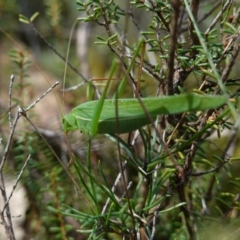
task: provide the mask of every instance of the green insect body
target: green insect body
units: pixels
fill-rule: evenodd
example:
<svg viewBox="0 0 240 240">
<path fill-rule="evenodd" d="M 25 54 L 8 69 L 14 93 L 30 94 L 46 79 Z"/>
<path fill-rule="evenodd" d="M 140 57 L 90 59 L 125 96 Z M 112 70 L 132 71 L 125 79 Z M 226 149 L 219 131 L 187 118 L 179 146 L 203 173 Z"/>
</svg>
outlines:
<svg viewBox="0 0 240 240">
<path fill-rule="evenodd" d="M 221 106 L 227 102 L 227 97 L 223 96 L 202 95 L 192 94 L 180 94 L 182 95 L 168 96 L 157 98 L 149 98 L 141 99 L 145 109 L 151 117 L 151 119 L 148 117 L 138 99 L 121 99 L 115 100 L 105 99 L 98 122 L 94 123 L 92 121 L 96 113 L 96 107 L 99 100 L 86 102 L 73 109 L 70 114 L 63 117 L 63 129 L 66 131 L 80 130 L 85 133 L 93 136 L 97 134 L 110 134 L 131 132 L 151 123 L 151 121 L 155 120 L 158 115 L 172 114 L 176 114 L 191 111 L 199 111 L 217 108 Z M 91 129 L 94 124 L 95 126 L 96 132 Z M 117 108 L 117 114 L 118 122 L 116 119 L 116 106 Z"/>
</svg>

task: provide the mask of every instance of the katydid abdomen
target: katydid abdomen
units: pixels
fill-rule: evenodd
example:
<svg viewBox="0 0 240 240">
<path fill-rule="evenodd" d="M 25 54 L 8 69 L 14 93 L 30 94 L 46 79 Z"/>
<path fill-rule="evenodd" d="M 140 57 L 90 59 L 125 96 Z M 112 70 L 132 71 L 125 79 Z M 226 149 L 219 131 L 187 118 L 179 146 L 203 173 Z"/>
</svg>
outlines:
<svg viewBox="0 0 240 240">
<path fill-rule="evenodd" d="M 123 99 L 113 100 L 107 99 L 104 101 L 99 120 L 96 124 L 97 128 L 97 132 L 92 132 L 91 126 L 93 125 L 92 120 L 95 113 L 98 100 L 94 101 L 86 102 L 73 109 L 71 113 L 67 115 L 63 118 L 63 126 L 64 130 L 68 131 L 80 129 L 81 131 L 90 135 L 95 135 L 96 133 L 103 134 L 125 133 L 133 131 L 151 123 L 151 121 L 155 120 L 158 115 L 172 114 L 176 114 L 191 111 L 197 111 L 211 109 L 219 107 L 227 102 L 227 97 L 220 96 L 189 94 L 183 94 L 181 95 L 169 96 L 158 98 L 143 98 L 141 100 L 145 108 L 144 110 L 138 99 Z M 116 104 L 117 106 L 118 125 L 116 122 Z M 146 110 L 151 117 L 151 118 L 148 117 L 145 111 Z"/>
</svg>

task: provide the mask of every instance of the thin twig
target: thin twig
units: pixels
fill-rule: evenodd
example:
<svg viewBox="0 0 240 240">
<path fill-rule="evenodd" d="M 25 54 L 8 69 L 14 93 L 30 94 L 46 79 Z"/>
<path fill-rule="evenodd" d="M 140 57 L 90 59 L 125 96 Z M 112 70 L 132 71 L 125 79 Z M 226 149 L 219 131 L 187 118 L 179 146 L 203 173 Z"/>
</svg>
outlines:
<svg viewBox="0 0 240 240">
<path fill-rule="evenodd" d="M 8 102 L 9 102 L 8 110 L 9 118 L 10 129 L 12 129 L 13 126 L 12 125 L 11 108 L 12 106 L 11 107 L 12 92 L 13 84 L 15 77 L 14 75 L 11 75 L 10 78 L 9 94 Z"/>
<path fill-rule="evenodd" d="M 9 137 L 6 145 L 2 159 L 0 166 L 0 173 L 2 173 L 3 167 L 4 165 L 9 152 L 10 147 L 12 140 L 13 136 L 16 126 L 17 123 L 19 118 L 21 117 L 21 115 L 20 111 L 17 111 L 16 116 L 15 114 L 15 118 L 13 122 Z M 0 187 L 1 189 L 1 185 Z"/>
<path fill-rule="evenodd" d="M 208 35 L 209 33 L 214 27 L 217 23 L 219 19 L 220 19 L 222 15 L 230 4 L 232 3 L 232 0 L 228 0 L 223 7 L 219 12 L 213 21 L 205 32 L 205 35 Z"/>
<path fill-rule="evenodd" d="M 26 112 L 36 105 L 42 98 L 46 96 L 46 94 L 47 94 L 55 87 L 60 83 L 58 81 L 44 93 L 34 102 L 27 108 L 25 110 Z"/>
<path fill-rule="evenodd" d="M 7 205 L 8 205 L 11 198 L 16 188 L 21 176 L 22 176 L 23 172 L 25 169 L 31 157 L 31 154 L 29 154 L 20 172 L 18 176 L 11 192 L 8 198 L 7 203 L 6 201 L 2 210 L 2 212 L 4 211 Z"/>
<path fill-rule="evenodd" d="M 224 161 L 219 164 L 216 168 L 209 170 L 201 172 L 195 172 L 187 174 L 189 176 L 201 176 L 209 173 L 216 172 L 218 170 L 225 164 L 230 160 L 228 159 Z"/>
</svg>

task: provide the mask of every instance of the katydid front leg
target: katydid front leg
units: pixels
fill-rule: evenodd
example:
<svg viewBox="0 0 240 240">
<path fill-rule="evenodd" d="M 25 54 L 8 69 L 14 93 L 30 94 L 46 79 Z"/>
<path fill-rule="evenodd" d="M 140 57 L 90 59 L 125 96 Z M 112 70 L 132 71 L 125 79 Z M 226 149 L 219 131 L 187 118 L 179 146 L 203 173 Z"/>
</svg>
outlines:
<svg viewBox="0 0 240 240">
<path fill-rule="evenodd" d="M 106 96 L 110 83 L 111 80 L 115 71 L 117 66 L 117 62 L 115 60 L 111 68 L 109 77 L 107 81 L 107 83 L 101 96 L 99 100 L 97 100 L 97 103 L 94 109 L 94 114 L 93 112 L 92 118 L 90 130 L 90 135 L 95 136 L 97 134 L 98 130 L 98 124 L 99 120 L 103 107 Z"/>
</svg>

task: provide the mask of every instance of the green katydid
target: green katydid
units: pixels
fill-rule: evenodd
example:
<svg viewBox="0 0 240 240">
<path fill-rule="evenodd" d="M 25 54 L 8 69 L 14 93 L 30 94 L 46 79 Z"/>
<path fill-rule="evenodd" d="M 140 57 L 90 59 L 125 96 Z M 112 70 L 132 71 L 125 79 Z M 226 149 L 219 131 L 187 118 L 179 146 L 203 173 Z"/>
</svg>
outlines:
<svg viewBox="0 0 240 240">
<path fill-rule="evenodd" d="M 92 136 L 99 134 L 110 134 L 131 132 L 151 123 L 158 115 L 171 114 L 176 114 L 191 111 L 200 111 L 217 108 L 221 106 L 227 102 L 227 97 L 219 95 L 217 96 L 209 95 L 187 94 L 183 94 L 171 96 L 167 96 L 158 98 L 145 98 L 141 99 L 141 105 L 138 99 L 109 99 L 105 100 L 106 95 L 111 79 L 116 67 L 116 62 L 112 67 L 108 81 L 101 97 L 99 100 L 91 101 L 81 104 L 75 108 L 68 114 L 63 117 L 63 130 L 68 131 L 79 130 Z M 118 119 L 118 127 L 116 127 L 116 105 L 117 103 Z M 142 106 L 142 104 L 144 105 L 146 110 L 152 119 L 147 116 Z"/>
<path fill-rule="evenodd" d="M 83 132 L 93 136 L 97 134 L 104 134 L 125 133 L 133 131 L 151 123 L 151 121 L 146 114 L 138 100 L 139 99 L 118 99 L 118 129 L 116 129 L 116 114 L 115 112 L 116 100 L 108 100 L 110 99 L 104 101 L 103 105 L 98 108 L 96 108 L 100 100 L 91 101 L 81 104 L 72 110 L 72 112 L 63 118 L 63 129 L 66 131 L 70 131 L 79 129 Z M 198 111 L 216 108 L 221 106 L 227 102 L 227 98 L 223 96 L 200 95 L 194 94 L 181 94 L 181 95 L 161 97 L 162 98 L 149 98 L 141 99 L 144 105 L 152 119 L 155 120 L 158 115 L 183 113 L 189 111 Z M 92 122 L 97 111 L 100 110 L 100 116 L 97 122 Z M 91 127 L 93 123 L 94 128 Z"/>
</svg>

